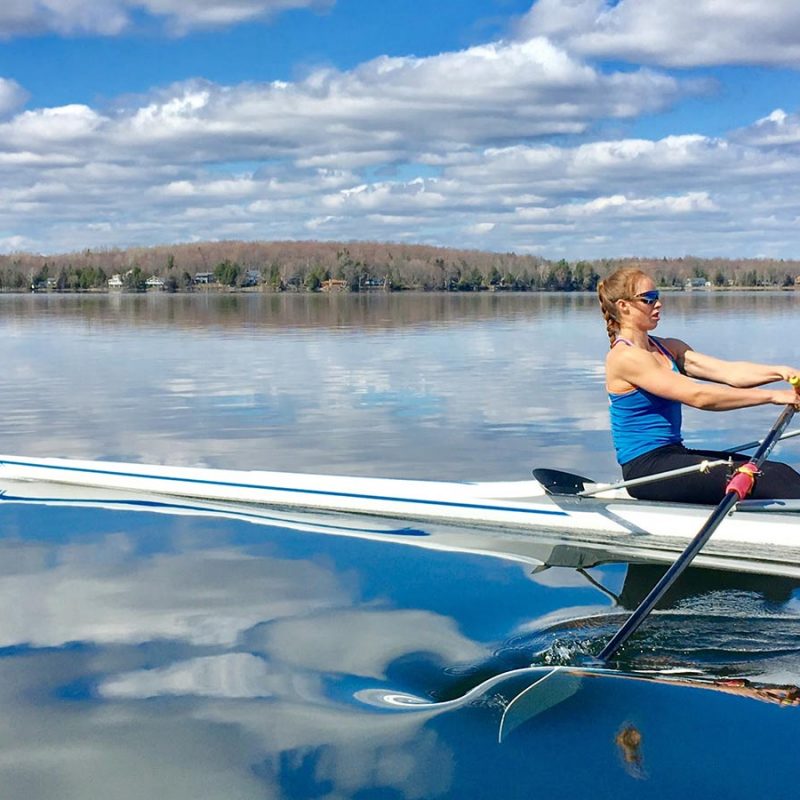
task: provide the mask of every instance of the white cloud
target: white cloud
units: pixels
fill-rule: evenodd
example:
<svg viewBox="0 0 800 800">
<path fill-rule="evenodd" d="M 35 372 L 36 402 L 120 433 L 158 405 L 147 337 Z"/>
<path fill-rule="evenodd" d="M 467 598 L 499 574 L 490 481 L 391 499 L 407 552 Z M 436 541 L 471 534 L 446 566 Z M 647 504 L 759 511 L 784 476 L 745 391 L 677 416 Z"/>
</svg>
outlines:
<svg viewBox="0 0 800 800">
<path fill-rule="evenodd" d="M 686 252 L 739 255 L 743 246 L 765 252 L 798 240 L 795 223 L 800 205 L 792 190 L 800 173 L 800 155 L 788 146 L 777 146 L 770 126 L 781 126 L 781 141 L 791 139 L 792 117 L 776 114 L 726 139 L 697 136 L 670 136 L 659 140 L 621 139 L 567 146 L 536 144 L 464 149 L 449 167 L 443 157 L 436 176 L 376 181 L 359 172 L 298 168 L 285 158 L 253 170 L 229 175 L 201 164 L 148 161 L 126 164 L 112 161 L 64 166 L 44 159 L 42 167 L 0 162 L 6 188 L 0 221 L 11 237 L 0 245 L 10 251 L 23 242 L 42 242 L 43 219 L 49 250 L 66 250 L 131 242 L 184 241 L 200 238 L 339 238 L 402 239 L 579 257 L 632 253 L 666 255 Z M 76 123 L 70 129 L 74 137 L 88 128 Z"/>
<path fill-rule="evenodd" d="M 781 109 L 726 137 L 685 134 L 654 139 L 619 136 L 593 141 L 598 120 L 617 125 L 669 106 L 698 85 L 650 70 L 604 71 L 574 55 L 567 32 L 583 30 L 598 4 L 539 1 L 525 21 L 551 35 L 487 44 L 426 58 L 380 57 L 347 71 L 319 68 L 300 81 L 224 86 L 197 79 L 161 88 L 143 97 L 126 97 L 104 109 L 81 104 L 23 110 L 0 122 L 0 176 L 4 189 L 0 213 L 0 250 L 11 251 L 22 245 L 44 252 L 218 238 L 276 239 L 307 238 L 402 240 L 571 257 L 637 254 L 675 255 L 687 251 L 741 255 L 743 243 L 763 253 L 800 246 L 795 222 L 800 206 L 790 190 L 800 173 L 800 117 Z M 175 14 L 190 7 L 164 1 L 153 13 Z M 21 101 L 21 88 L 8 83 L 6 109 Z M 222 6 L 206 3 L 194 9 L 200 14 Z M 242 9 L 266 8 L 266 3 L 243 3 Z M 624 0 L 615 9 L 635 8 Z"/>
<path fill-rule="evenodd" d="M 669 136 L 659 140 L 628 139 L 595 142 L 574 147 L 538 146 L 522 146 L 488 149 L 474 156 L 472 163 L 458 165 L 444 171 L 448 178 L 456 181 L 489 184 L 514 192 L 521 188 L 544 197 L 564 196 L 573 197 L 583 194 L 629 193 L 633 188 L 644 187 L 648 193 L 667 191 L 671 193 L 687 189 L 706 192 L 712 187 L 729 187 L 736 184 L 763 184 L 772 177 L 783 179 L 796 173 L 800 165 L 800 157 L 731 142 L 725 139 L 692 135 L 688 136 Z"/>
<path fill-rule="evenodd" d="M 15 144 L 29 141 L 33 147 L 44 148 L 50 144 L 63 145 L 82 144 L 99 131 L 104 121 L 102 116 L 87 106 L 78 104 L 52 108 L 48 108 L 23 112 L 2 127 L 9 136 L 5 146 L 11 147 Z"/>
<path fill-rule="evenodd" d="M 254 20 L 268 18 L 287 10 L 308 8 L 313 9 L 326 8 L 333 5 L 333 0 L 128 0 L 125 4 L 134 9 L 141 8 L 151 15 L 165 17 L 173 28 L 180 32 L 197 28 L 221 27 Z"/>
<path fill-rule="evenodd" d="M 83 104 L 25 110 L 0 123 L 0 175 L 7 200 L 0 208 L 0 232 L 35 242 L 41 251 L 230 237 L 263 238 L 307 237 L 317 230 L 335 238 L 402 238 L 444 242 L 462 227 L 469 236 L 503 236 L 503 230 L 483 212 L 534 202 L 532 185 L 513 177 L 504 196 L 477 194 L 457 171 L 477 170 L 484 190 L 501 168 L 503 145 L 534 141 L 540 136 L 587 131 L 596 119 L 625 118 L 666 107 L 685 90 L 678 80 L 646 70 L 604 73 L 571 56 L 543 38 L 519 42 L 498 42 L 427 58 L 378 58 L 347 72 L 321 68 L 300 81 L 222 86 L 199 80 L 164 87 L 143 98 L 127 98 L 104 110 Z M 527 164 L 564 163 L 560 150 L 519 145 Z M 396 168 L 405 177 L 387 180 L 388 168 Z"/>
<path fill-rule="evenodd" d="M 491 232 L 495 227 L 497 223 L 489 222 L 477 222 L 467 227 L 467 231 L 470 233 L 482 235 Z"/>
<path fill-rule="evenodd" d="M 35 242 L 32 240 L 22 236 L 9 236 L 7 237 L 0 237 L 0 252 L 23 252 L 31 249 L 35 246 Z"/>
<path fill-rule="evenodd" d="M 518 26 L 521 37 L 546 36 L 567 46 L 572 53 L 595 58 L 622 59 L 637 63 L 651 63 L 679 67 L 722 64 L 800 65 L 800 5 L 794 0 L 773 0 L 767 3 L 755 0 L 591 0 L 537 0 Z"/>
<path fill-rule="evenodd" d="M 223 87 L 200 81 L 171 86 L 136 106 L 102 114 L 83 105 L 27 111 L 0 127 L 4 148 L 67 153 L 90 145 L 95 158 L 156 161 L 168 159 L 192 162 L 291 157 L 303 165 L 344 169 L 408 158 L 410 154 L 446 152 L 481 143 L 510 141 L 560 133 L 580 133 L 597 118 L 625 118 L 664 108 L 682 93 L 681 84 L 673 78 L 647 71 L 604 74 L 574 59 L 542 39 L 518 43 L 498 43 L 428 58 L 379 58 L 348 72 L 320 69 L 301 82 Z"/>
<path fill-rule="evenodd" d="M 612 214 L 616 216 L 651 216 L 684 214 L 701 211 L 713 211 L 718 208 L 705 192 L 694 192 L 681 196 L 630 198 L 622 194 L 598 197 L 586 203 L 568 205 L 562 210 L 567 217 L 599 216 Z"/>
<path fill-rule="evenodd" d="M 0 77 L 0 115 L 5 115 L 21 106 L 28 99 L 28 94 L 16 81 L 9 79 Z"/>
<path fill-rule="evenodd" d="M 800 114 L 790 114 L 781 109 L 776 109 L 770 114 L 763 118 L 758 120 L 752 125 L 734 133 L 733 138 L 737 141 L 749 144 L 770 147 L 793 145 L 800 144 Z"/>
<path fill-rule="evenodd" d="M 6 0 L 0 7 L 0 38 L 51 33 L 64 35 L 87 34 L 107 36 L 117 35 L 131 28 L 135 15 L 142 14 L 164 23 L 171 32 L 181 34 L 200 28 L 218 28 L 259 19 L 266 19 L 290 9 L 320 9 L 329 7 L 335 0 L 59 0 L 48 2 L 37 0 Z"/>
<path fill-rule="evenodd" d="M 125 4 L 116 0 L 61 0 L 57 2 L 42 3 L 37 0 L 11 0 L 0 5 L 0 37 L 5 38 L 26 35 L 36 35 L 52 32 L 59 34 L 67 34 L 83 32 L 105 35 L 114 35 L 123 30 L 128 22 Z"/>
</svg>

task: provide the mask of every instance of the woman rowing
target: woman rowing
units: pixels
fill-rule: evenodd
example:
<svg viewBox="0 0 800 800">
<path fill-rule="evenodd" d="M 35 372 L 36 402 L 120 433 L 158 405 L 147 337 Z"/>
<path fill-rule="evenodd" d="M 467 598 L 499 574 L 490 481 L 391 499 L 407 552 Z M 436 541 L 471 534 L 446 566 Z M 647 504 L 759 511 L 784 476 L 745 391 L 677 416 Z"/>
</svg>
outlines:
<svg viewBox="0 0 800 800">
<path fill-rule="evenodd" d="M 800 374 L 798 369 L 736 361 L 726 361 L 696 352 L 682 340 L 650 336 L 659 323 L 662 304 L 654 282 L 645 272 L 635 268 L 619 269 L 598 284 L 598 293 L 611 345 L 606 361 L 606 383 L 609 396 L 612 436 L 624 479 L 628 480 L 695 465 L 711 459 L 729 458 L 731 454 L 715 451 L 687 449 L 681 441 L 682 404 L 699 409 L 721 411 L 768 404 L 783 405 L 799 402 L 795 389 L 755 388 Z M 728 476 L 722 467 L 631 487 L 630 493 L 639 499 L 715 504 L 723 498 Z M 755 498 L 800 498 L 800 474 L 786 464 L 768 461 L 763 464 L 751 496 Z M 743 456 L 732 455 L 734 466 L 748 461 Z"/>
</svg>

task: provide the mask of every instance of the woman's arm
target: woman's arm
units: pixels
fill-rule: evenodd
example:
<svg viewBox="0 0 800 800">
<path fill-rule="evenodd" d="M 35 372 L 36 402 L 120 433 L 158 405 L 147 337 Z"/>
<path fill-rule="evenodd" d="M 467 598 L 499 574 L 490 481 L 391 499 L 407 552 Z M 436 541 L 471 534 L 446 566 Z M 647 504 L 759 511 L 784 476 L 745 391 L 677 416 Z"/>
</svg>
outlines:
<svg viewBox="0 0 800 800">
<path fill-rule="evenodd" d="M 683 341 L 675 339 L 666 339 L 663 343 L 674 355 L 681 371 L 690 377 L 728 385 L 732 387 L 747 388 L 760 386 L 777 381 L 786 381 L 794 375 L 800 375 L 800 370 L 784 365 L 771 365 L 742 361 L 730 361 L 709 356 L 695 351 Z"/>
<path fill-rule="evenodd" d="M 683 374 L 666 369 L 655 361 L 651 354 L 637 348 L 626 347 L 613 349 L 608 360 L 608 375 L 609 385 L 621 381 L 667 399 L 674 400 L 695 408 L 716 411 L 730 410 L 768 404 L 784 405 L 798 402 L 798 396 L 793 389 L 772 389 L 744 388 L 715 383 L 700 383 Z M 694 351 L 687 350 L 684 356 L 685 364 L 689 353 Z M 778 380 L 780 376 L 767 379 Z M 730 362 L 718 362 L 725 365 Z"/>
</svg>

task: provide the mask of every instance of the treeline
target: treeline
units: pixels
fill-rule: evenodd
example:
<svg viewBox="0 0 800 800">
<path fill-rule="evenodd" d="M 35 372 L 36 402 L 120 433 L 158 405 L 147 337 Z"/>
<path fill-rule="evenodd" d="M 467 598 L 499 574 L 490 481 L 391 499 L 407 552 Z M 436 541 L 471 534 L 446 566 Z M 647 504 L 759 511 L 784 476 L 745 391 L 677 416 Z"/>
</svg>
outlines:
<svg viewBox="0 0 800 800">
<path fill-rule="evenodd" d="M 114 275 L 123 290 L 140 292 L 152 287 L 169 291 L 187 291 L 212 287 L 234 289 L 257 288 L 267 291 L 317 291 L 326 287 L 354 291 L 378 290 L 465 291 L 503 290 L 516 291 L 593 291 L 601 278 L 620 266 L 639 266 L 652 274 L 659 285 L 679 287 L 692 280 L 720 287 L 770 287 L 793 286 L 800 271 L 800 261 L 757 259 L 703 259 L 691 257 L 672 259 L 639 258 L 568 261 L 552 261 L 535 256 L 410 245 L 372 243 L 290 242 L 239 242 L 233 241 L 113 250 L 88 250 L 78 253 L 49 256 L 22 253 L 0 256 L 0 290 L 73 292 L 107 290 Z"/>
</svg>

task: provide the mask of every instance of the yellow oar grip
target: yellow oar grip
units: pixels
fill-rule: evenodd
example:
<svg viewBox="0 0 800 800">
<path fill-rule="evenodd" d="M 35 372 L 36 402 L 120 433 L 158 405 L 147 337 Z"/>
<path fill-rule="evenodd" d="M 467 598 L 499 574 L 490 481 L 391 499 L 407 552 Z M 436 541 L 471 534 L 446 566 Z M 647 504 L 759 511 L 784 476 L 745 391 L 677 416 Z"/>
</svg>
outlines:
<svg viewBox="0 0 800 800">
<path fill-rule="evenodd" d="M 793 387 L 797 388 L 800 383 L 800 376 L 794 375 L 788 379 L 788 381 Z"/>
</svg>

